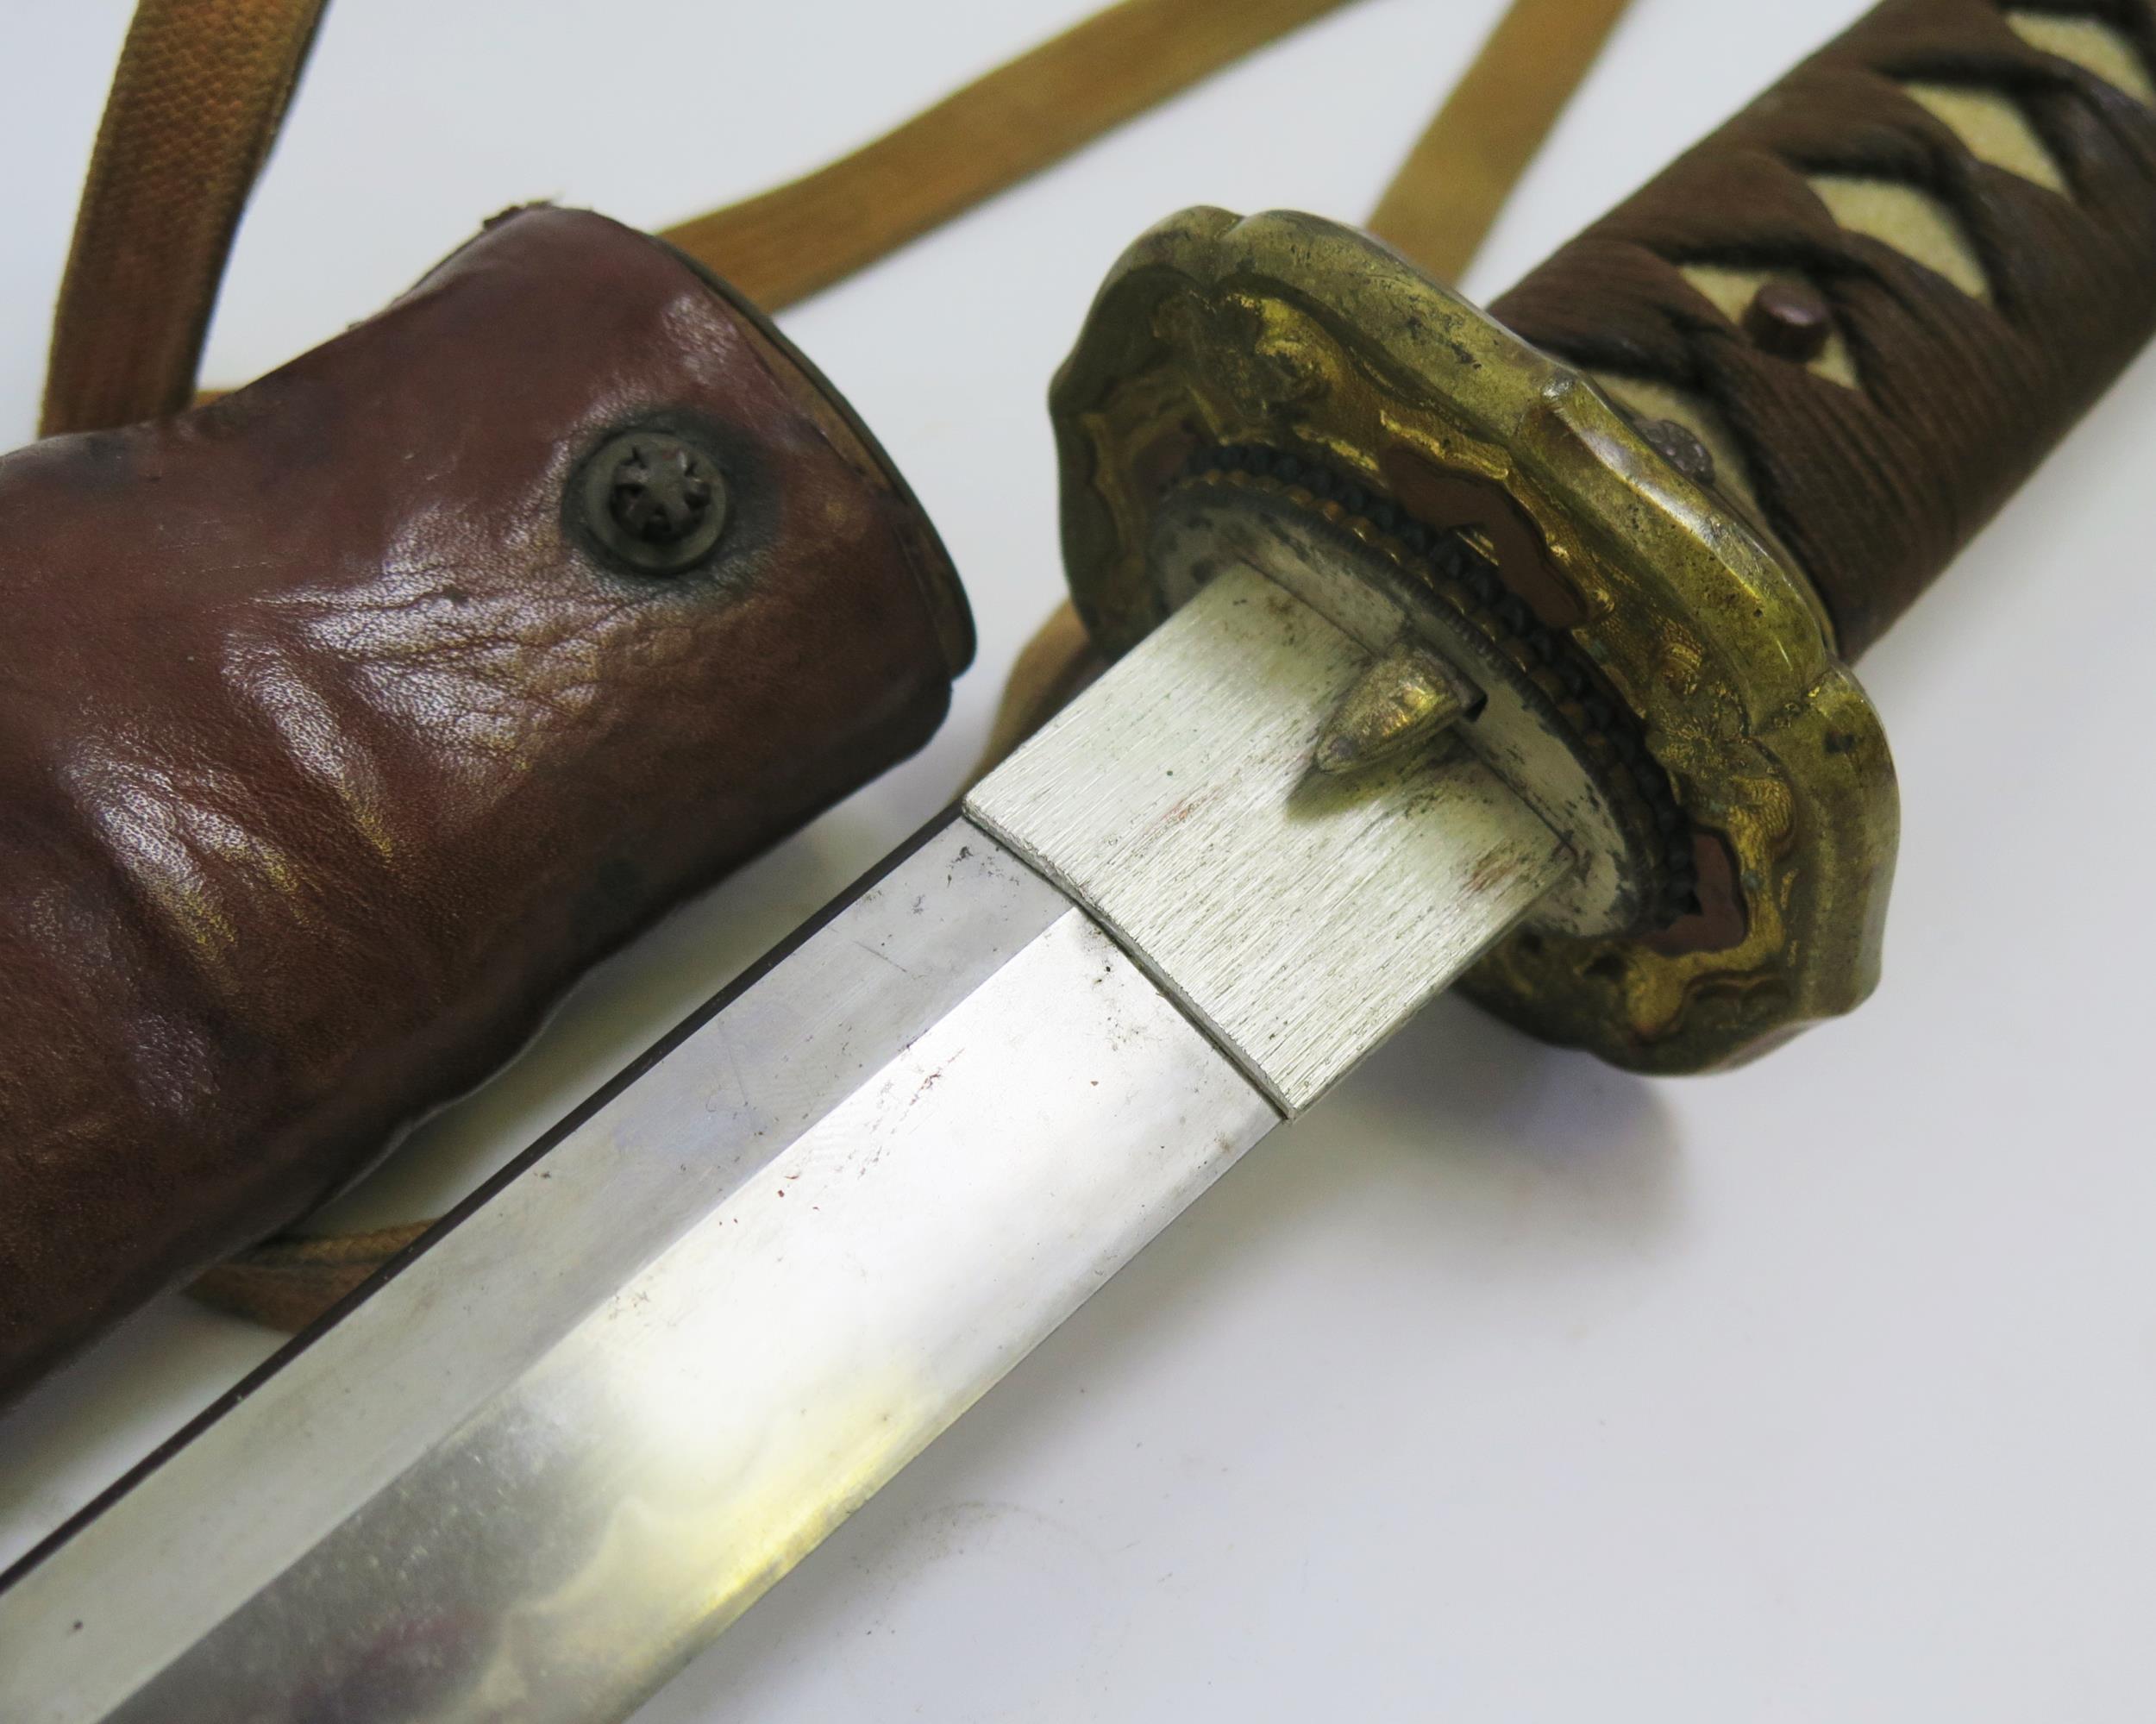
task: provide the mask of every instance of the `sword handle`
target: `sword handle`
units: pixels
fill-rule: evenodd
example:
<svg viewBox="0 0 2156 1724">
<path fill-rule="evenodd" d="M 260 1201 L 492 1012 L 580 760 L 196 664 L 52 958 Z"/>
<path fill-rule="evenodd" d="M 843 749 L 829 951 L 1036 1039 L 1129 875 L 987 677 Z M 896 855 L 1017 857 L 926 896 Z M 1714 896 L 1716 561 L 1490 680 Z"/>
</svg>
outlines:
<svg viewBox="0 0 2156 1724">
<path fill-rule="evenodd" d="M 1664 455 L 1775 538 L 1809 577 L 1852 658 L 1902 613 L 2156 331 L 2156 11 L 2147 0 L 2036 0 L 2026 9 L 1990 0 L 1887 0 L 1495 302 L 1491 311 L 1528 341 L 1590 373 Z"/>
</svg>

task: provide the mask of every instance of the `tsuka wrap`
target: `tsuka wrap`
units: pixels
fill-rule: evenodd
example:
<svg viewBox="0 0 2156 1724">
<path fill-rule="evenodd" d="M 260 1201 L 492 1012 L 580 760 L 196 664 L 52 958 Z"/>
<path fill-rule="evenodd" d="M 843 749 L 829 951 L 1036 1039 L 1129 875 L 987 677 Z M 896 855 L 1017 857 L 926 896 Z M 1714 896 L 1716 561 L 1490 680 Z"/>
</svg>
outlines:
<svg viewBox="0 0 2156 1724">
<path fill-rule="evenodd" d="M 1493 313 L 1534 344 L 1619 385 L 1631 379 L 1703 409 L 1743 471 L 1720 473 L 1733 499 L 1744 490 L 1820 592 L 1849 656 L 1861 652 L 1908 605 L 2096 398 L 2156 328 L 2156 0 L 1889 0 L 1494 303 Z M 1732 304 L 1727 285 L 1766 277 L 1824 298 L 1836 339 L 1830 363 L 1774 354 L 1747 334 L 1747 307 Z"/>
</svg>

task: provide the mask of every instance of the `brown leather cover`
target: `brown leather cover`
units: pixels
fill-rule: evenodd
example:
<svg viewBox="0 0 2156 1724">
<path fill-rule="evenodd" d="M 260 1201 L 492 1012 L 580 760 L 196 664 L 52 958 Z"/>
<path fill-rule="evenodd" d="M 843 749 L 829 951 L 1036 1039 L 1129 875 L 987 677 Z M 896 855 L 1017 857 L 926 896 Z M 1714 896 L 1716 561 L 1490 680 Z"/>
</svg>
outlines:
<svg viewBox="0 0 2156 1724">
<path fill-rule="evenodd" d="M 1902 612 L 2156 329 L 2156 13 L 2146 0 L 1889 0 L 1495 303 L 1493 312 L 1535 344 L 1590 369 L 1659 384 L 1704 402 L 1726 423 L 1764 517 L 1815 583 L 1852 657 Z M 1816 288 L 1855 367 L 1852 385 L 1805 363 L 1802 338 L 1777 339 L 1773 318 L 1732 319 L 1687 281 L 1682 264 L 1777 272 Z M 1972 292 L 1890 243 L 1839 224 L 1812 180 L 1887 182 L 1918 193 L 1928 216 L 1959 235 L 1980 272 Z M 2035 141 L 2009 137 L 2018 169 L 1982 159 L 1911 88 L 2006 103 Z"/>
<path fill-rule="evenodd" d="M 519 1045 L 577 973 L 667 908 L 926 740 L 972 648 L 962 596 L 931 530 L 880 453 L 820 378 L 731 295 L 658 241 L 591 214 L 536 209 L 499 219 L 382 315 L 216 404 L 173 420 L 43 442 L 0 461 L 0 604 L 9 621 L 0 699 L 0 1356 L 3 1395 L 153 1294 L 308 1210 L 360 1172 L 422 1114 L 476 1083 Z M 609 568 L 568 525 L 564 488 L 588 450 L 655 411 L 695 425 L 719 453 L 732 512 L 710 564 L 666 580 Z"/>
</svg>

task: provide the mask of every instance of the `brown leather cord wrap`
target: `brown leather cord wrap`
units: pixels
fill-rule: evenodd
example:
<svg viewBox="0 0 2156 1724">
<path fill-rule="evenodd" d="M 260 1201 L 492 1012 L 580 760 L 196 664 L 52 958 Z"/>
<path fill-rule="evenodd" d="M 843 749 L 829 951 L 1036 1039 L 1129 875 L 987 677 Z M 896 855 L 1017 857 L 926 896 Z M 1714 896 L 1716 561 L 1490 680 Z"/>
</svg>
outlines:
<svg viewBox="0 0 2156 1724">
<path fill-rule="evenodd" d="M 235 229 L 311 45 L 326 0 L 142 0 L 133 18 L 101 124 L 56 312 L 40 435 L 98 429 L 179 411 L 191 401 L 205 334 Z"/>
<path fill-rule="evenodd" d="M 1628 381 L 1673 393 L 1724 439 L 1742 470 L 1716 474 L 1733 505 L 1745 498 L 1814 584 L 1852 657 L 1902 612 L 2110 381 L 2156 326 L 2156 15 L 2143 0 L 1889 0 L 1495 303 L 1493 312 L 1529 341 L 1608 379 L 1621 401 Z M 1737 303 L 1763 276 L 1776 283 L 1768 304 Z"/>
<path fill-rule="evenodd" d="M 48 440 L 0 460 L 0 604 L 12 621 L 0 720 L 0 1044 L 16 1051 L 0 1074 L 0 1398 L 149 1295 L 319 1205 L 430 1110 L 480 1081 L 522 1044 L 578 975 L 657 916 L 924 743 L 972 648 L 963 599 L 931 527 L 843 404 L 752 310 L 658 241 L 592 215 L 542 209 L 504 216 L 379 316 L 212 406 L 142 426 Z M 725 484 L 726 527 L 706 560 L 666 578 L 636 573 L 594 538 L 583 462 L 636 424 L 669 426 L 707 448 Z"/>
</svg>

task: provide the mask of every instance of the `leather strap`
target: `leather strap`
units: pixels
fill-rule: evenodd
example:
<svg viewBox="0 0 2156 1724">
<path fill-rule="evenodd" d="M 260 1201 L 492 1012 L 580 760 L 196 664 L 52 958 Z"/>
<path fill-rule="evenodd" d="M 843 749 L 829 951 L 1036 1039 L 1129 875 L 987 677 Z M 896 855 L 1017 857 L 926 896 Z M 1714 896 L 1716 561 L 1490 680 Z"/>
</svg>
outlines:
<svg viewBox="0 0 2156 1724">
<path fill-rule="evenodd" d="M 1679 466 L 1694 468 L 1786 547 L 1815 586 L 1852 658 L 1901 615 L 2156 330 L 2156 5 L 2134 0 L 1888 0 L 1494 304 L 1491 310 L 1526 339 L 1593 372 Z"/>
<path fill-rule="evenodd" d="M 40 435 L 100 429 L 178 411 L 191 400 L 203 343 L 236 226 L 314 39 L 327 0 L 141 0 L 126 38 L 94 149 L 56 310 Z"/>
</svg>

